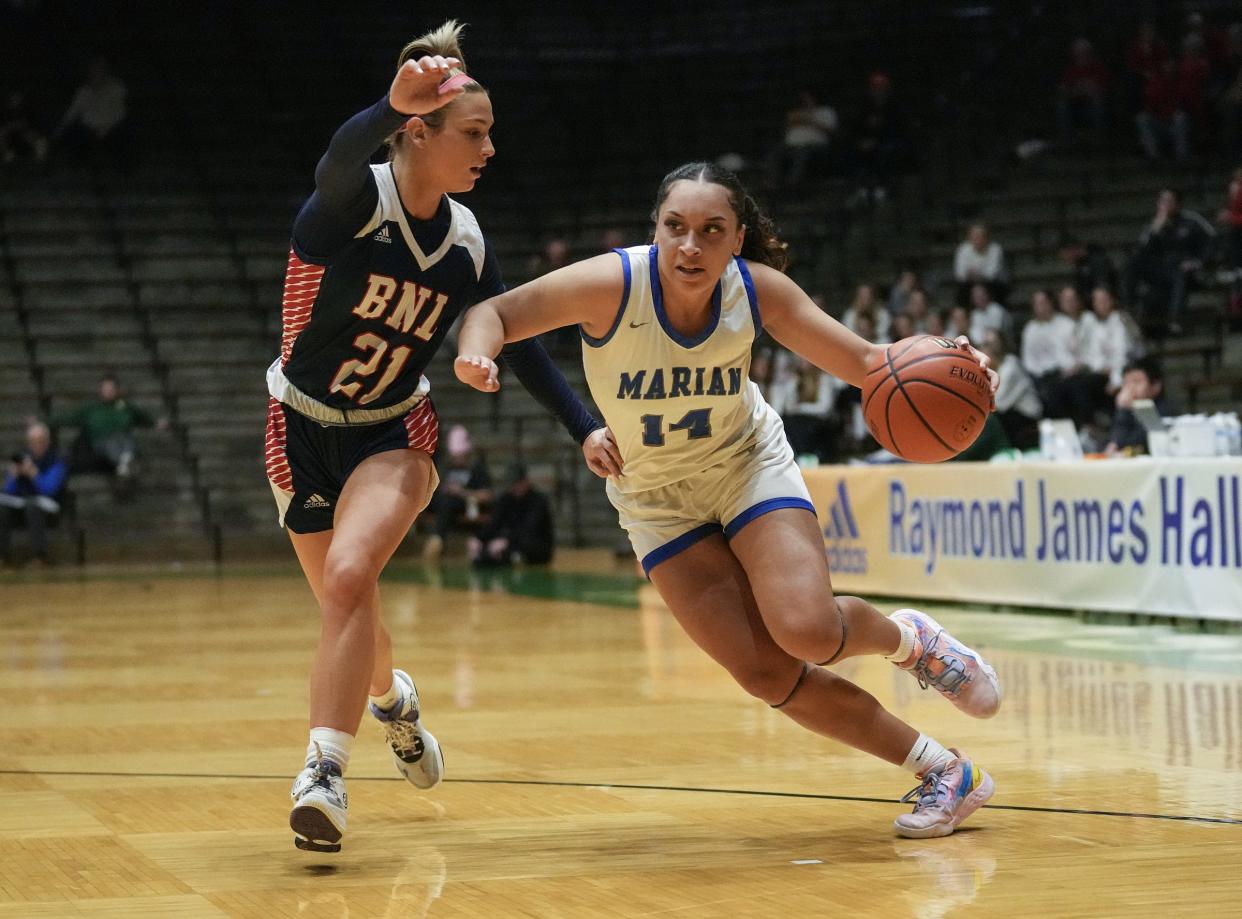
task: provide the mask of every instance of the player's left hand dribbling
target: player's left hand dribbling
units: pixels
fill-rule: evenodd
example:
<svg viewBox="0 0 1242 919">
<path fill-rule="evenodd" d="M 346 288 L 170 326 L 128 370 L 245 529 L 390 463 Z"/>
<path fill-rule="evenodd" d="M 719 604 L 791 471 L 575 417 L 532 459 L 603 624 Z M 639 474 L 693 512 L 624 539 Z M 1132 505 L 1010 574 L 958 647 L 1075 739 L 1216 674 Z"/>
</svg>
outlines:
<svg viewBox="0 0 1242 919">
<path fill-rule="evenodd" d="M 968 351 L 971 355 L 980 365 L 988 375 L 991 389 L 992 401 L 991 409 L 995 411 L 995 397 L 999 384 L 999 375 L 990 365 L 990 358 L 984 353 L 973 346 L 966 335 L 959 335 L 954 341 L 960 347 Z"/>
<path fill-rule="evenodd" d="M 582 448 L 588 467 L 593 473 L 602 478 L 623 475 L 624 464 L 616 440 L 609 428 L 603 427 L 592 432 L 585 440 Z"/>
<path fill-rule="evenodd" d="M 461 382 L 483 392 L 496 392 L 500 387 L 498 376 L 498 367 L 492 359 L 481 355 L 463 355 L 456 358 L 454 364 L 454 370 L 456 375 Z"/>
</svg>

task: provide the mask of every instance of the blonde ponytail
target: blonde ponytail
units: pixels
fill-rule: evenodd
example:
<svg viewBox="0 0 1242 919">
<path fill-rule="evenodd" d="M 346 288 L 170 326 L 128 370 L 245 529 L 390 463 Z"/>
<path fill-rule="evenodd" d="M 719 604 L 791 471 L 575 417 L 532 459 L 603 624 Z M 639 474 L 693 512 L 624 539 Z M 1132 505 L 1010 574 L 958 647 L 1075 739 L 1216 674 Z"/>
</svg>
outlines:
<svg viewBox="0 0 1242 919">
<path fill-rule="evenodd" d="M 460 46 L 461 35 L 466 25 L 450 19 L 438 27 L 407 43 L 400 51 L 397 61 L 398 68 L 411 59 L 416 60 L 425 56 L 455 57 L 460 63 L 450 71 L 450 76 L 469 73 Z M 443 127 L 446 110 L 454 103 L 450 103 L 438 109 L 420 116 L 422 122 L 434 131 Z M 394 157 L 398 146 L 401 142 L 401 133 L 397 132 L 387 139 L 390 160 Z M 463 86 L 463 93 L 481 92 L 486 94 L 486 89 L 475 80 Z"/>
</svg>

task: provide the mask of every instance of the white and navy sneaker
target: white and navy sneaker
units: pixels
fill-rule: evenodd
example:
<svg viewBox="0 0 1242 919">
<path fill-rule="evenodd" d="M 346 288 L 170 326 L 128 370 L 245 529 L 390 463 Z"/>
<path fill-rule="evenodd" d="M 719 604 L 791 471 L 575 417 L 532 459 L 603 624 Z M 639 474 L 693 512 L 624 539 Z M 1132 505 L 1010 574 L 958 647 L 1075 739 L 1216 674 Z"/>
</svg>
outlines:
<svg viewBox="0 0 1242 919">
<path fill-rule="evenodd" d="M 295 846 L 300 849 L 323 852 L 338 852 L 341 848 L 340 841 L 346 829 L 348 800 L 340 768 L 334 761 L 320 758 L 314 763 L 307 765 L 294 781 L 291 791 L 294 806 L 290 815 L 290 826 L 295 834 Z"/>
<path fill-rule="evenodd" d="M 384 710 L 371 703 L 370 712 L 382 724 L 386 739 L 392 749 L 396 768 L 412 784 L 421 789 L 430 789 L 441 782 L 444 770 L 443 756 L 436 738 L 421 725 L 418 695 L 414 682 L 404 671 L 394 670 L 394 683 L 399 693 L 398 702 L 390 709 Z"/>
</svg>

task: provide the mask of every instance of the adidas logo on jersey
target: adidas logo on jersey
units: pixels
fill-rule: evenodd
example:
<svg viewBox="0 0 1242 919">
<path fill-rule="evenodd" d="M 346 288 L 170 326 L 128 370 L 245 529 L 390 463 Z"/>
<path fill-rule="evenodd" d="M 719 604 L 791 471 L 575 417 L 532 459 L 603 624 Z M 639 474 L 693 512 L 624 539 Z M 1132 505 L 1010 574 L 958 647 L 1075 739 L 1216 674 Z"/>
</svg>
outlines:
<svg viewBox="0 0 1242 919">
<path fill-rule="evenodd" d="M 386 243 L 391 243 L 391 238 L 388 225 L 384 224 L 372 237 L 374 241 Z"/>
<path fill-rule="evenodd" d="M 839 480 L 834 500 L 830 503 L 827 514 L 828 522 L 823 531 L 830 569 L 835 572 L 851 574 L 865 574 L 868 569 L 867 549 L 861 542 L 861 535 L 844 480 Z"/>
<path fill-rule="evenodd" d="M 317 493 L 313 493 L 306 501 L 303 505 L 304 509 L 320 509 L 330 507 L 330 503 Z"/>
</svg>

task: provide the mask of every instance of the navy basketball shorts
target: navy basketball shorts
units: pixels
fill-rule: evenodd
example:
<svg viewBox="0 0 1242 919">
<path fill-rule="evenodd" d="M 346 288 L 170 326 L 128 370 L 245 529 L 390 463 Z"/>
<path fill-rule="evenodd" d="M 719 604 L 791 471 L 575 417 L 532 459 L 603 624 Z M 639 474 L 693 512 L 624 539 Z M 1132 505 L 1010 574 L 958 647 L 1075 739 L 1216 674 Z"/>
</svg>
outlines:
<svg viewBox="0 0 1242 919">
<path fill-rule="evenodd" d="M 438 438 L 438 416 L 428 396 L 403 416 L 375 424 L 351 426 L 329 426 L 306 417 L 275 399 L 270 399 L 265 449 L 266 473 L 277 503 L 279 524 L 292 532 L 302 534 L 333 530 L 336 505 L 348 476 L 368 457 L 391 450 L 412 449 L 434 455 Z M 434 472 L 426 497 L 428 502 L 438 483 Z"/>
</svg>

